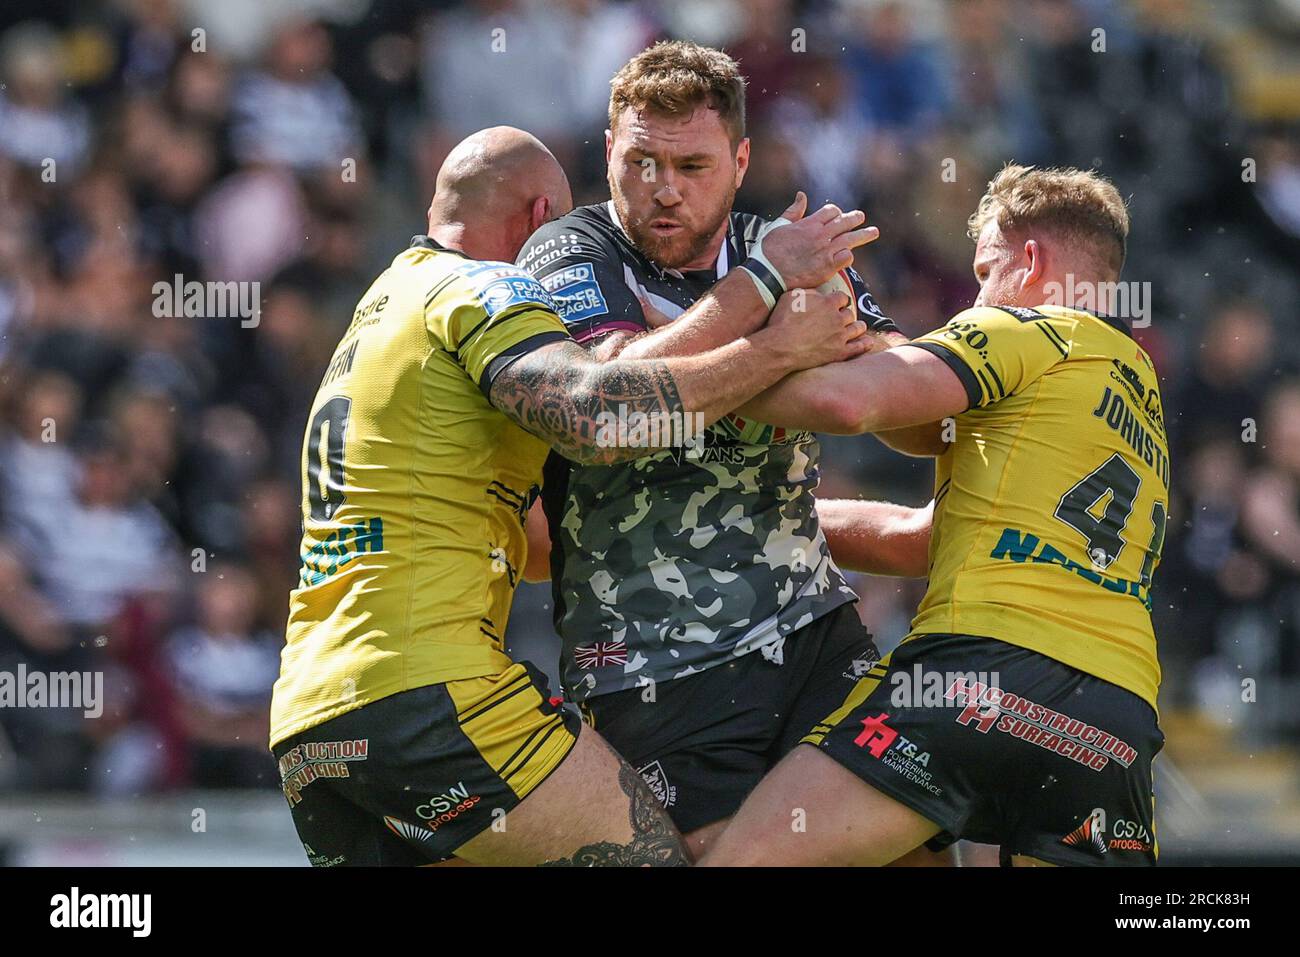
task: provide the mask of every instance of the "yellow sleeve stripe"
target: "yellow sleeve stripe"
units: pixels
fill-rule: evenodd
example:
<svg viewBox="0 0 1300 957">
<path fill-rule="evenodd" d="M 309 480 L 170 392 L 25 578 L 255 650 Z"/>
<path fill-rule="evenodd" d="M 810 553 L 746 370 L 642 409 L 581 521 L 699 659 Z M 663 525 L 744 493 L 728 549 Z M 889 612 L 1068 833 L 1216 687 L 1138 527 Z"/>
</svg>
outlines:
<svg viewBox="0 0 1300 957">
<path fill-rule="evenodd" d="M 1039 321 L 1033 323 L 1047 338 L 1058 351 L 1060 351 L 1062 358 L 1068 358 L 1069 354 L 1069 344 L 1046 322 Z"/>
</svg>

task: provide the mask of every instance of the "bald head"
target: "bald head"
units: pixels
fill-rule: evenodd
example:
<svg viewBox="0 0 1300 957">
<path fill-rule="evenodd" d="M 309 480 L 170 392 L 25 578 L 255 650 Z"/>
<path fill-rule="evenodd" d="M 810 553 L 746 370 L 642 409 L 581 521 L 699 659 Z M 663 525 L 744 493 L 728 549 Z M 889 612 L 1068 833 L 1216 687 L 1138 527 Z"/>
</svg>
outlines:
<svg viewBox="0 0 1300 957">
<path fill-rule="evenodd" d="M 554 156 L 539 139 L 524 131 L 500 125 L 471 134 L 452 149 L 439 171 L 429 213 L 429 232 L 434 238 L 475 258 L 512 261 L 526 240 L 537 228 L 573 208 L 567 177 Z"/>
</svg>

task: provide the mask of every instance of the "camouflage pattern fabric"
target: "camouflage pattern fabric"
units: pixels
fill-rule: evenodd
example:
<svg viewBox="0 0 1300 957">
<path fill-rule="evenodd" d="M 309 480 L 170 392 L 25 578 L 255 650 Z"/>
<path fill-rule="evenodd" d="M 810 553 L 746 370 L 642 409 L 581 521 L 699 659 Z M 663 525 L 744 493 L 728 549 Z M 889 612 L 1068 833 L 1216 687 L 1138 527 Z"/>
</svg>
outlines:
<svg viewBox="0 0 1300 957">
<path fill-rule="evenodd" d="M 702 446 L 672 449 L 616 466 L 577 466 L 554 455 L 548 460 L 542 496 L 551 530 L 555 623 L 563 641 L 561 678 L 572 701 L 682 677 L 756 651 L 779 659 L 784 637 L 856 597 L 833 563 L 816 518 L 814 492 L 818 482 L 819 443 L 811 433 L 791 432 L 731 415 L 707 429 Z M 533 273 L 556 301 L 559 315 L 578 342 L 592 341 L 607 333 L 643 331 L 642 298 L 671 319 L 681 314 L 733 265 L 742 262 L 765 220 L 735 212 L 716 269 L 684 273 L 660 268 L 635 249 L 616 221 L 610 203 L 580 208 L 540 229 L 522 249 L 519 264 Z M 880 314 L 865 284 L 855 273 L 851 274 L 860 311 Z"/>
</svg>

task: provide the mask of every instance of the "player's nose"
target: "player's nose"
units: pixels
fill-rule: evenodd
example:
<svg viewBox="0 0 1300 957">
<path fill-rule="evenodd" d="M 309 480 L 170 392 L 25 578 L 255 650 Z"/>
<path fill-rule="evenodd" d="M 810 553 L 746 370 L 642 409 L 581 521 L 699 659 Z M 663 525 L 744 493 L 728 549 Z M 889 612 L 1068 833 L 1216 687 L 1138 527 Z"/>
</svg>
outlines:
<svg viewBox="0 0 1300 957">
<path fill-rule="evenodd" d="M 659 188 L 654 195 L 655 201 L 661 205 L 667 207 L 675 206 L 682 202 L 682 196 L 673 184 L 669 182 L 661 183 Z"/>
</svg>

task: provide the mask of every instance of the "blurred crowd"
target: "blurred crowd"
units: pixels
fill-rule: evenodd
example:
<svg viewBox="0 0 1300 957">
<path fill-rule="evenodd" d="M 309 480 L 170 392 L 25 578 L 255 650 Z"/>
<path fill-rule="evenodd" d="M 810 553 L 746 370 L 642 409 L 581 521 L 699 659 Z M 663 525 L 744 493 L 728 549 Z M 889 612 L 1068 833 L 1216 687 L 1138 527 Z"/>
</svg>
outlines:
<svg viewBox="0 0 1300 957">
<path fill-rule="evenodd" d="M 989 177 L 1004 161 L 1099 168 L 1132 199 L 1133 231 L 1126 279 L 1151 284 L 1152 317 L 1138 335 L 1161 369 L 1175 465 L 1170 527 L 1155 594 L 1167 706 L 1212 710 L 1248 675 L 1300 690 L 1300 387 L 1294 306 L 1300 299 L 1300 101 L 1293 62 L 1300 36 L 1295 4 L 1282 0 L 1209 4 L 1179 0 L 759 0 L 529 0 L 284 2 L 5 0 L 0 34 L 0 669 L 93 670 L 106 674 L 105 715 L 91 722 L 75 711 L 0 708 L 0 788 L 73 789 L 118 796 L 183 786 L 274 786 L 265 730 L 290 590 L 297 581 L 301 437 L 309 404 L 337 339 L 370 278 L 423 227 L 433 176 L 451 144 L 476 128 L 510 122 L 542 136 L 569 170 L 578 203 L 603 200 L 603 134 L 608 78 L 631 55 L 661 36 L 724 45 L 749 77 L 753 163 L 737 205 L 774 216 L 801 187 L 815 200 L 862 206 L 884 235 L 859 256 L 879 302 L 912 335 L 934 328 L 974 298 L 965 221 Z M 931 468 L 861 438 L 825 441 L 823 494 L 927 501 Z M 259 283 L 259 316 L 159 314 L 157 285 L 175 280 Z M 859 578 L 863 616 L 885 646 L 903 636 L 922 585 Z M 516 614 L 509 640 L 517 653 L 553 669 L 556 648 L 543 615 Z M 1264 718 L 1268 734 L 1294 734 L 1300 715 L 1281 709 Z M 518 607 L 542 609 L 550 594 L 538 585 L 521 589 Z"/>
</svg>

